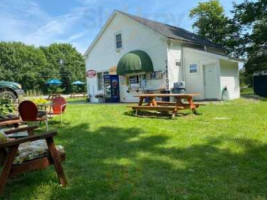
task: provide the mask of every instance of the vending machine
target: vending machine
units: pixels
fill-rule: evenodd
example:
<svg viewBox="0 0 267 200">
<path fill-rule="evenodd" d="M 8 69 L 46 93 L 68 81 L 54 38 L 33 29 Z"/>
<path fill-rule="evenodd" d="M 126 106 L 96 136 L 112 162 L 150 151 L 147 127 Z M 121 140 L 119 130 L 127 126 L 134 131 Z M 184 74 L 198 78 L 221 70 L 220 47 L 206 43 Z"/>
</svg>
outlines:
<svg viewBox="0 0 267 200">
<path fill-rule="evenodd" d="M 113 103 L 120 102 L 120 98 L 119 83 L 119 76 L 115 75 L 104 75 L 104 86 L 105 98 L 105 102 L 110 103 L 108 102 Z"/>
</svg>

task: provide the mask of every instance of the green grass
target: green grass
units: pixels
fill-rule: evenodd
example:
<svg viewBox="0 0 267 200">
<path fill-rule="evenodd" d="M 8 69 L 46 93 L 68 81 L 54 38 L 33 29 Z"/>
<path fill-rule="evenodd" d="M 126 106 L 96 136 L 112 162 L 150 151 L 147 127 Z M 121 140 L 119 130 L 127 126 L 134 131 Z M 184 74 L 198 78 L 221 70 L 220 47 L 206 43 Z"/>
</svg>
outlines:
<svg viewBox="0 0 267 200">
<path fill-rule="evenodd" d="M 50 125 L 51 129 L 57 129 L 59 134 L 55 139 L 57 143 L 65 146 L 67 158 L 63 165 L 69 184 L 67 188 L 63 188 L 58 185 L 53 166 L 46 170 L 29 173 L 19 176 L 8 182 L 3 199 L 21 200 L 46 199 L 106 199 L 211 199 L 226 200 L 230 199 L 239 200 L 253 199 L 258 200 L 267 199 L 267 101 L 254 101 L 241 99 L 234 101 L 209 105 L 199 109 L 200 115 L 194 115 L 189 111 L 185 112 L 183 116 L 171 119 L 150 116 L 146 117 L 134 117 L 129 114 L 130 109 L 123 105 L 105 104 L 107 105 L 74 104 L 68 106 L 64 119 L 65 125 L 60 127 L 58 123 Z"/>
<path fill-rule="evenodd" d="M 253 88 L 242 88 L 244 89 L 240 89 L 242 90 L 240 91 L 242 95 L 249 95 L 254 94 L 254 92 Z"/>
</svg>

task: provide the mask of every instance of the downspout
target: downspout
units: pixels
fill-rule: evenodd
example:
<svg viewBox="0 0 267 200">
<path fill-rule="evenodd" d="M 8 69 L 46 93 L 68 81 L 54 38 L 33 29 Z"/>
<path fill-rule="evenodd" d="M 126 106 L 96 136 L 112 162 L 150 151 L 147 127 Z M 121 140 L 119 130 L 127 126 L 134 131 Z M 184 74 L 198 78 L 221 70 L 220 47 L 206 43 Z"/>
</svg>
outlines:
<svg viewBox="0 0 267 200">
<path fill-rule="evenodd" d="M 166 67 L 165 71 L 166 77 L 166 88 L 168 91 L 170 87 L 169 84 L 169 68 L 168 64 L 169 54 L 169 48 L 170 44 L 168 40 L 167 42 L 167 50 L 166 63 Z"/>
<path fill-rule="evenodd" d="M 184 56 L 184 48 L 182 44 L 181 47 L 181 63 L 182 77 L 182 82 L 183 80 L 186 84 L 186 75 L 185 68 L 184 63 L 185 65 Z"/>
</svg>

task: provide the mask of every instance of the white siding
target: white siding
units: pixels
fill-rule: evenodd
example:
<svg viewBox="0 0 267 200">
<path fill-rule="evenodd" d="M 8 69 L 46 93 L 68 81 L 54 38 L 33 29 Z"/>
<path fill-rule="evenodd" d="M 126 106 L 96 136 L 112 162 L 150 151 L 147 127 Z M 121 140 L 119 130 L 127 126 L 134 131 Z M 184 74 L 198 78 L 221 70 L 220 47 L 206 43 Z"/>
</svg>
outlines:
<svg viewBox="0 0 267 200">
<path fill-rule="evenodd" d="M 167 45 L 166 38 L 145 26 L 119 13 L 117 13 L 106 29 L 101 36 L 89 53 L 88 57 L 86 59 L 86 69 L 92 69 L 98 71 L 107 71 L 113 66 L 117 66 L 118 63 L 121 57 L 126 53 L 133 50 L 143 50 L 151 57 L 155 71 L 164 71 L 166 66 L 167 54 Z M 133 92 L 127 93 L 128 88 L 125 84 L 120 86 L 121 101 L 131 102 L 139 100 L 133 96 L 139 93 Z M 89 92 L 91 94 L 93 103 L 97 101 L 94 97 L 95 94 L 99 92 L 97 88 L 97 78 L 88 78 Z M 152 88 L 150 89 L 164 87 L 166 83 L 165 79 L 154 81 L 149 81 L 147 86 Z M 115 34 L 119 32 L 122 34 L 122 47 L 121 51 L 117 52 L 115 46 Z"/>
<path fill-rule="evenodd" d="M 169 82 L 169 87 L 170 89 L 173 88 L 175 82 L 178 82 L 183 81 L 183 77 L 182 66 L 176 66 L 176 62 L 180 62 L 182 65 L 181 54 L 181 45 L 177 44 L 173 44 L 169 46 L 168 51 L 168 64 Z"/>
<path fill-rule="evenodd" d="M 220 64 L 221 78 L 220 77 L 221 85 L 221 90 L 222 92 L 223 88 L 227 87 L 229 98 L 230 99 L 235 99 L 240 98 L 239 76 L 239 69 L 238 64 L 237 62 L 233 62 L 222 60 L 220 60 Z"/>
<path fill-rule="evenodd" d="M 189 93 L 199 93 L 200 95 L 201 96 L 196 96 L 195 98 L 200 100 L 205 99 L 204 81 L 203 70 L 203 65 L 214 64 L 216 65 L 217 69 L 217 79 L 218 81 L 214 84 L 218 85 L 218 89 L 216 93 L 214 96 L 219 99 L 220 97 L 220 93 L 219 89 L 220 85 L 219 76 L 219 67 L 218 58 L 214 55 L 210 53 L 189 48 L 183 47 L 183 51 L 185 76 L 186 92 Z M 197 73 L 190 73 L 190 69 L 189 68 L 191 64 L 197 64 L 197 69 L 198 69 Z"/>
</svg>

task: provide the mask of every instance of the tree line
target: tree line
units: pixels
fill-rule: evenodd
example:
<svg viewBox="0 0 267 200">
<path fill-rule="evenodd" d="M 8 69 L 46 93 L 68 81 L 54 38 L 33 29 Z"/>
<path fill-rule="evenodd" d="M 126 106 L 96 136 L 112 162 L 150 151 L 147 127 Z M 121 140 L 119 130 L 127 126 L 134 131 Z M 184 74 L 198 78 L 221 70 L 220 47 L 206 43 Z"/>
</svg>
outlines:
<svg viewBox="0 0 267 200">
<path fill-rule="evenodd" d="M 34 46 L 24 44 L 20 42 L 0 42 L 0 80 L 19 82 L 25 91 L 35 90 L 39 90 L 44 93 L 48 93 L 48 87 L 46 83 L 49 79 L 56 78 L 62 81 L 62 85 L 59 87 L 63 88 L 65 93 L 70 93 L 73 89 L 71 83 L 78 80 L 85 81 L 85 62 L 82 56 L 72 45 L 63 43 L 59 44 L 56 43 L 49 46 L 34 47 Z"/>
<path fill-rule="evenodd" d="M 252 85 L 252 81 L 253 73 L 258 71 L 267 70 L 267 0 L 261 0 L 253 1 L 245 0 L 241 4 L 234 3 L 231 13 L 231 17 L 227 17 L 223 8 L 218 0 L 211 0 L 209 1 L 200 3 L 190 11 L 190 17 L 194 19 L 193 28 L 196 33 L 202 37 L 223 46 L 227 54 L 234 57 L 245 58 L 247 61 L 241 74 L 245 76 L 241 78 L 249 85 Z"/>
</svg>

